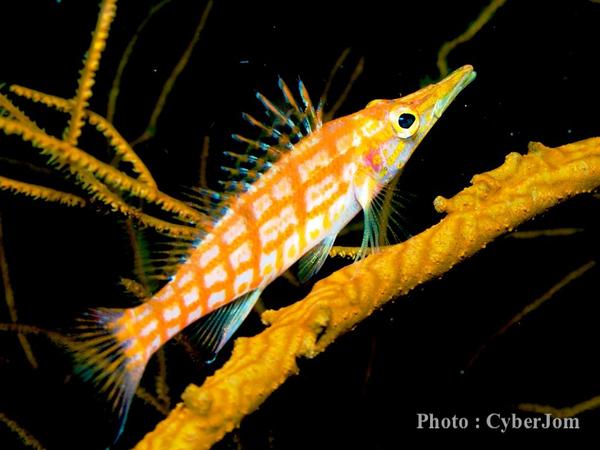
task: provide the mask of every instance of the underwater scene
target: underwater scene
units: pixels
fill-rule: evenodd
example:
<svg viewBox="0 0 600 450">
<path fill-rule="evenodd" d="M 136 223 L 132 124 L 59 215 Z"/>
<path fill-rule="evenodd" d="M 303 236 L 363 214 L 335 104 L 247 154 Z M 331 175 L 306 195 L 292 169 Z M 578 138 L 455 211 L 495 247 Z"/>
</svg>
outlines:
<svg viewBox="0 0 600 450">
<path fill-rule="evenodd" d="M 572 447 L 600 436 L 600 368 L 595 357 L 600 339 L 599 267 L 600 233 L 600 86 L 596 61 L 599 45 L 600 1 L 592 0 L 561 2 L 494 0 L 447 2 L 398 0 L 394 2 L 187 0 L 22 0 L 1 5 L 0 28 L 4 35 L 0 80 L 0 449 L 365 449 L 382 450 L 434 445 L 565 441 Z"/>
</svg>

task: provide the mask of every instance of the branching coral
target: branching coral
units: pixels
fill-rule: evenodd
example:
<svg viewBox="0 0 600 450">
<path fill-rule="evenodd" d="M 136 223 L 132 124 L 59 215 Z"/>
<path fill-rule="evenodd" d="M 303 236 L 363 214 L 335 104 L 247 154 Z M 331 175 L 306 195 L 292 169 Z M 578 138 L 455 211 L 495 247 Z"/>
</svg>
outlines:
<svg viewBox="0 0 600 450">
<path fill-rule="evenodd" d="M 198 233 L 189 223 L 202 224 L 205 218 L 190 206 L 159 191 L 149 171 L 130 145 L 117 131 L 108 120 L 86 108 L 91 97 L 95 74 L 99 66 L 101 54 L 104 49 L 110 26 L 115 14 L 116 0 L 106 0 L 101 3 L 97 22 L 82 70 L 76 95 L 72 101 L 16 85 L 10 87 L 11 93 L 71 115 L 69 124 L 61 140 L 47 133 L 25 114 L 15 107 L 7 97 L 0 95 L 0 107 L 5 112 L 0 118 L 0 129 L 7 135 L 13 134 L 30 143 L 50 158 L 50 163 L 59 169 L 66 168 L 88 192 L 91 200 L 103 203 L 112 209 L 147 226 L 178 237 L 193 238 Z M 96 158 L 76 146 L 85 120 L 95 127 L 107 140 L 118 159 L 131 165 L 135 175 L 131 176 L 115 167 Z M 86 200 L 68 193 L 3 177 L 0 181 L 0 188 L 49 201 L 55 201 L 71 206 L 82 206 Z M 123 200 L 129 195 L 158 206 L 164 211 L 170 213 L 176 220 L 185 224 L 171 222 L 147 214 Z M 209 2 L 191 42 L 167 84 L 172 84 L 189 59 L 191 50 L 203 28 L 212 3 Z M 157 118 L 163 108 L 170 89 L 166 89 L 160 97 L 153 114 Z"/>
<path fill-rule="evenodd" d="M 287 377 L 298 372 L 296 360 L 301 357 L 312 358 L 321 352 L 340 335 L 348 331 L 386 302 L 406 293 L 423 282 L 442 275 L 459 262 L 483 248 L 495 238 L 569 197 L 596 189 L 600 184 L 600 138 L 593 138 L 550 149 L 538 143 L 530 143 L 528 155 L 509 153 L 503 165 L 491 171 L 473 177 L 472 185 L 450 199 L 435 198 L 435 209 L 448 214 L 439 223 L 404 243 L 389 247 L 318 282 L 304 300 L 279 310 L 265 312 L 262 317 L 268 328 L 255 337 L 237 339 L 230 360 L 201 386 L 190 385 L 183 394 L 183 400 L 162 423 L 139 443 L 137 448 L 173 448 L 207 449 L 238 425 L 243 417 L 257 408 Z"/>
</svg>

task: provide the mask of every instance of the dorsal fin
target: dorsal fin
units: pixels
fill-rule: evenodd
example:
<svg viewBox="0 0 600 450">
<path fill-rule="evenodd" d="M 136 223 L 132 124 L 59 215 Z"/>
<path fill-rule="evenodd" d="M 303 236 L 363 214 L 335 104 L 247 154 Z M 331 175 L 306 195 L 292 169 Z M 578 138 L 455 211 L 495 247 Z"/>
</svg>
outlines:
<svg viewBox="0 0 600 450">
<path fill-rule="evenodd" d="M 221 211 L 230 203 L 230 195 L 226 192 L 220 192 L 202 187 L 192 188 L 182 188 L 181 195 L 186 198 L 186 203 L 193 208 L 215 221 L 216 221 L 222 216 Z"/>
<path fill-rule="evenodd" d="M 160 287 L 170 280 L 171 276 L 176 273 L 181 264 L 188 258 L 190 254 L 197 246 L 202 237 L 200 230 L 197 240 L 189 240 L 181 238 L 174 238 L 153 232 L 152 230 L 136 230 L 135 236 L 141 264 L 137 267 L 136 274 L 136 279 L 144 288 L 148 294 L 152 294 L 158 291 Z"/>
<path fill-rule="evenodd" d="M 220 192 L 206 188 L 180 187 L 178 196 L 189 206 L 199 212 L 205 219 L 203 226 L 197 228 L 197 233 L 190 237 L 178 236 L 173 236 L 150 229 L 136 229 L 135 237 L 139 255 L 140 264 L 136 264 L 136 281 L 140 282 L 149 293 L 153 293 L 174 275 L 179 268 L 210 231 L 216 222 L 227 213 L 232 200 L 230 193 L 226 192 Z"/>
<path fill-rule="evenodd" d="M 246 151 L 240 153 L 228 151 L 224 152 L 230 163 L 221 167 L 226 174 L 225 179 L 218 182 L 222 187 L 223 193 L 204 188 L 189 188 L 182 192 L 189 205 L 204 215 L 207 220 L 207 229 L 199 229 L 196 244 L 203 238 L 210 229 L 210 224 L 218 221 L 227 211 L 236 193 L 244 192 L 285 153 L 293 150 L 294 145 L 303 138 L 321 127 L 320 108 L 315 109 L 310 99 L 306 88 L 302 82 L 298 81 L 299 101 L 295 98 L 286 83 L 280 78 L 277 83 L 282 95 L 282 101 L 275 103 L 260 93 L 256 93 L 256 97 L 264 107 L 267 119 L 262 121 L 246 113 L 242 114 L 243 119 L 259 131 L 258 139 L 250 139 L 237 134 L 231 135 L 235 140 L 246 145 Z M 150 255 L 147 259 L 148 263 L 145 272 L 148 278 L 158 281 L 167 280 L 194 247 L 193 243 L 185 243 L 182 251 L 159 252 L 156 256 Z"/>
<path fill-rule="evenodd" d="M 221 167 L 226 173 L 226 179 L 220 182 L 227 191 L 243 192 L 275 163 L 282 154 L 292 150 L 295 144 L 305 137 L 321 127 L 321 121 L 319 111 L 315 111 L 304 84 L 300 80 L 297 87 L 300 94 L 300 101 L 296 100 L 285 82 L 279 77 L 278 86 L 282 93 L 283 100 L 278 104 L 270 100 L 262 94 L 257 91 L 256 96 L 265 109 L 267 121 L 262 121 L 246 113 L 242 114 L 243 119 L 259 131 L 259 138 L 255 140 L 236 134 L 232 135 L 233 139 L 247 146 L 245 153 L 224 152 L 232 160 L 231 166 Z"/>
</svg>

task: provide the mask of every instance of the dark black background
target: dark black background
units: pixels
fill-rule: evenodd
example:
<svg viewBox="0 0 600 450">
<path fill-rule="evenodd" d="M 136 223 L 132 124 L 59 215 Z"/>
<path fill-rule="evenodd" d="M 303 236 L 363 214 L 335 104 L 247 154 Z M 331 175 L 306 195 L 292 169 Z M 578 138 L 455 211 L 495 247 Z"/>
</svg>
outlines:
<svg viewBox="0 0 600 450">
<path fill-rule="evenodd" d="M 471 366 L 469 359 L 510 318 L 572 270 L 598 256 L 598 201 L 588 194 L 567 202 L 525 225 L 521 229 L 577 227 L 584 231 L 572 236 L 523 240 L 501 238 L 442 278 L 420 288 L 384 308 L 313 361 L 300 361 L 300 372 L 275 393 L 216 448 L 266 449 L 327 448 L 393 449 L 409 447 L 408 442 L 489 440 L 499 438 L 499 431 L 416 431 L 416 412 L 484 418 L 492 412 L 512 413 L 520 401 L 568 406 L 600 394 L 600 371 L 596 366 L 599 317 L 597 267 L 489 346 Z M 488 2 L 483 1 L 253 2 L 217 0 L 204 32 L 161 117 L 156 137 L 137 149 L 163 189 L 169 192 L 197 183 L 203 137 L 211 136 L 211 170 L 218 165 L 221 150 L 233 147 L 229 135 L 244 129 L 240 111 L 259 112 L 253 91 L 275 94 L 277 75 L 293 82 L 299 75 L 317 98 L 336 59 L 347 46 L 353 50 L 333 84 L 331 99 L 341 92 L 360 57 L 365 57 L 365 69 L 339 114 L 354 112 L 374 98 L 393 98 L 417 89 L 424 80 L 439 77 L 434 63 L 440 44 L 460 34 Z M 529 140 L 555 146 L 599 134 L 598 56 L 600 5 L 587 0 L 563 2 L 509 1 L 474 39 L 450 54 L 450 67 L 473 64 L 479 75 L 445 114 L 408 164 L 400 184 L 404 233 L 416 234 L 441 218 L 431 207 L 435 195 L 451 196 L 467 185 L 472 175 L 498 166 L 509 151 L 525 152 Z M 131 254 L 119 217 L 103 209 L 71 209 L 0 193 L 0 203 L 11 278 L 21 323 L 61 329 L 88 306 L 126 306 L 131 300 L 118 285 L 119 276 L 131 276 Z M 14 334 L 0 335 L 0 410 L 21 424 L 50 449 L 107 447 L 114 431 L 107 403 L 88 385 L 73 376 L 69 356 L 42 337 L 30 338 L 40 369 L 30 369 Z M 3 3 L 0 12 L 1 37 L 0 79 L 65 97 L 71 97 L 97 15 L 96 1 L 29 0 Z M 157 15 L 141 37 L 124 76 L 115 125 L 130 140 L 141 134 L 162 84 L 190 38 L 205 2 L 174 0 Z M 91 100 L 91 108 L 104 115 L 109 90 L 122 51 L 153 2 L 121 1 Z M 174 400 L 189 381 L 197 383 L 226 360 L 230 346 L 209 369 L 191 360 L 178 345 L 168 344 L 168 378 Z M 509 431 L 512 440 L 599 437 L 600 413 L 593 411 L 581 415 L 581 431 Z M 125 433 L 117 448 L 129 448 L 162 418 L 151 408 L 136 400 Z M 271 308 L 301 298 L 307 291 L 278 280 L 263 296 Z M 7 158 L 43 163 L 44 159 L 14 138 L 1 137 L 0 147 Z M 50 132 L 60 133 L 66 118 L 20 102 Z M 0 425 L 0 448 L 22 448 L 18 438 Z M 257 317 L 251 317 L 240 334 L 253 334 L 259 329 Z M 0 159 L 5 174 L 22 171 Z M 145 384 L 151 388 L 155 368 L 151 362 Z M 78 192 L 69 182 L 56 181 L 54 186 Z M 8 321 L 8 311 L 0 303 L 0 321 Z M 341 265 L 336 261 L 326 264 L 325 273 Z M 96 145 L 96 156 L 106 150 Z M 212 184 L 218 177 L 210 170 Z"/>
</svg>

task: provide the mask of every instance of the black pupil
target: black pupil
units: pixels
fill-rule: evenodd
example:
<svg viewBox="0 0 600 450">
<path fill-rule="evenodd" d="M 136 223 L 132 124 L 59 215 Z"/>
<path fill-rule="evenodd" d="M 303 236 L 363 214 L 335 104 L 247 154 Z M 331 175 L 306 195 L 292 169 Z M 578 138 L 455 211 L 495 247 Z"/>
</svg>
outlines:
<svg viewBox="0 0 600 450">
<path fill-rule="evenodd" d="M 408 113 L 404 113 L 399 116 L 398 121 L 399 126 L 404 129 L 409 129 L 414 122 L 415 122 L 416 118 L 413 114 Z"/>
</svg>

